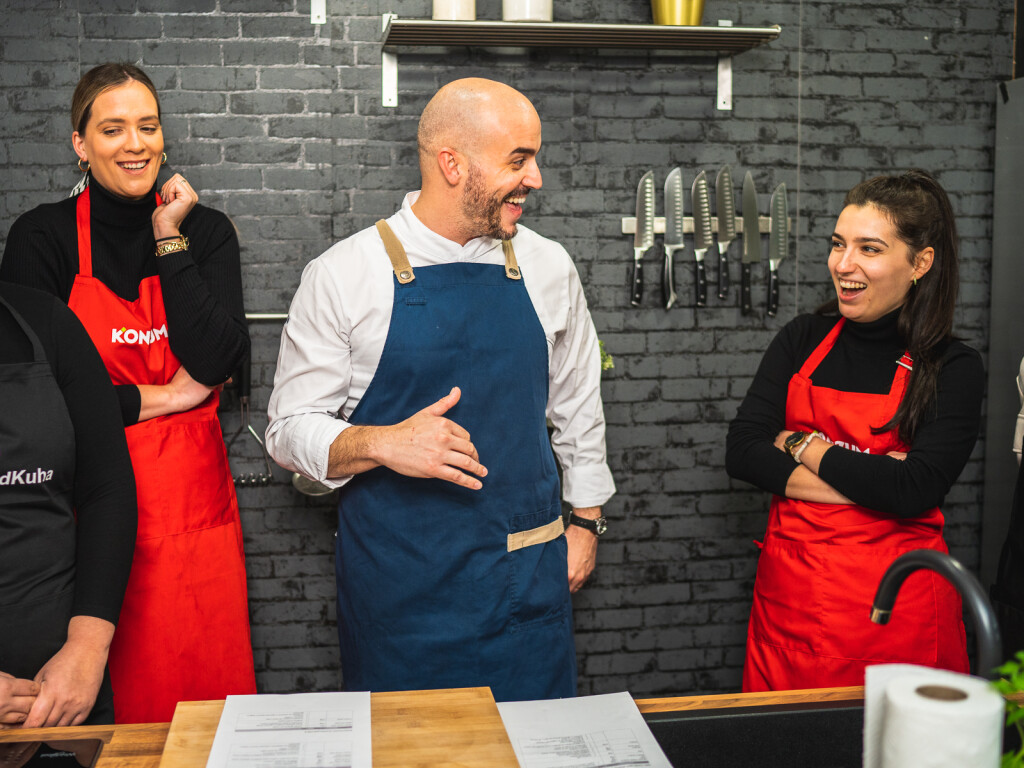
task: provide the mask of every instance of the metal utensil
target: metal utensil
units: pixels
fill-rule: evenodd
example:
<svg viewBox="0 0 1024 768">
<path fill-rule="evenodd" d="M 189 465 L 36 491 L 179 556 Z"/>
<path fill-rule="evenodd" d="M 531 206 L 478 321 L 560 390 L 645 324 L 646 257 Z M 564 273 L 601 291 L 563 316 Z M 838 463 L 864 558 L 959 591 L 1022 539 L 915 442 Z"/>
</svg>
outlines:
<svg viewBox="0 0 1024 768">
<path fill-rule="evenodd" d="M 683 224 L 684 213 L 682 171 L 677 167 L 669 173 L 665 183 L 665 222 L 664 249 L 665 253 L 662 276 L 662 300 L 666 309 L 671 309 L 677 297 L 674 288 L 674 267 L 673 258 L 674 252 L 684 247 Z"/>
<path fill-rule="evenodd" d="M 273 478 L 270 456 L 263 441 L 253 427 L 251 421 L 250 403 L 251 385 L 251 362 L 248 356 L 242 362 L 237 373 L 237 380 L 240 411 L 240 422 L 238 428 L 226 444 L 226 449 L 229 453 L 232 446 L 243 431 L 247 431 L 256 442 L 260 445 L 266 465 L 266 472 L 258 472 L 240 473 L 233 477 L 235 484 L 240 487 L 268 486 Z"/>
<path fill-rule="evenodd" d="M 744 179 L 742 198 L 743 210 L 743 250 L 741 270 L 741 311 L 743 315 L 749 315 L 752 309 L 751 290 L 751 264 L 761 261 L 761 239 L 757 193 L 751 172 L 747 172 Z"/>
<path fill-rule="evenodd" d="M 718 296 L 721 300 L 727 298 L 729 286 L 729 276 L 727 256 L 728 248 L 736 235 L 734 189 L 731 174 L 730 166 L 726 165 L 719 172 L 716 178 L 716 207 L 718 219 L 718 229 L 717 238 L 720 257 L 718 275 Z"/>
<path fill-rule="evenodd" d="M 707 291 L 704 259 L 707 251 L 713 244 L 711 221 L 710 196 L 705 172 L 701 169 L 693 183 L 691 191 L 693 203 L 694 228 L 695 288 L 696 286 L 695 304 L 698 308 L 706 306 L 706 295 Z"/>
<path fill-rule="evenodd" d="M 775 317 L 777 313 L 779 300 L 779 284 L 778 269 L 780 264 L 788 254 L 789 233 L 788 220 L 788 209 L 785 184 L 781 183 L 774 189 L 771 199 L 770 209 L 769 272 L 768 302 L 767 313 L 769 317 Z"/>
<path fill-rule="evenodd" d="M 643 285 L 642 260 L 643 254 L 654 244 L 654 171 L 648 171 L 642 177 L 638 185 L 636 203 L 636 229 L 634 239 L 634 259 L 631 283 L 631 306 L 640 306 L 642 301 Z"/>
</svg>

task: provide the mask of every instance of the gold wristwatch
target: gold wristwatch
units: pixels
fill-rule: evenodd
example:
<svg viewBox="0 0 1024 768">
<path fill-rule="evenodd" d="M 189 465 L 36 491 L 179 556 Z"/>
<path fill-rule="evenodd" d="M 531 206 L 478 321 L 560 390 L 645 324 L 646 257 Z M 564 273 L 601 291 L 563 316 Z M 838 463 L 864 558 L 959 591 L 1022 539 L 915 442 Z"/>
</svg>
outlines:
<svg viewBox="0 0 1024 768">
<path fill-rule="evenodd" d="M 189 241 L 187 237 L 180 235 L 178 237 L 167 239 L 157 243 L 155 253 L 158 258 L 167 254 L 188 249 L 189 245 Z"/>
</svg>

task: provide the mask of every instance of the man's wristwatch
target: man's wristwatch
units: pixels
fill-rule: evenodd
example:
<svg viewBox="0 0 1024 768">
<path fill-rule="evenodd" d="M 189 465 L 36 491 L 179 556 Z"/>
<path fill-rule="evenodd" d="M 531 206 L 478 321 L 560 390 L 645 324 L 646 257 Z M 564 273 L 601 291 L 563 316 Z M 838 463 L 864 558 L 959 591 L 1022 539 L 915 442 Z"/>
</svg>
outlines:
<svg viewBox="0 0 1024 768">
<path fill-rule="evenodd" d="M 600 536 L 606 532 L 607 528 L 607 522 L 604 516 L 594 519 L 582 517 L 570 512 L 568 519 L 568 524 L 581 527 L 593 533 L 597 536 Z"/>
</svg>

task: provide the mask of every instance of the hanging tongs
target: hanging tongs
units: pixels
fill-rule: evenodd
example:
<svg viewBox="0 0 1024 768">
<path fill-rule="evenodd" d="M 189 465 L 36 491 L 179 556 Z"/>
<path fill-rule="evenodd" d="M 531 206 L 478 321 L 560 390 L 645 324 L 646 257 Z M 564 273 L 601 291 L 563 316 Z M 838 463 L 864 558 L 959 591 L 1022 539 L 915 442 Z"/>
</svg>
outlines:
<svg viewBox="0 0 1024 768">
<path fill-rule="evenodd" d="M 237 377 L 240 413 L 240 420 L 239 427 L 227 442 L 226 446 L 228 451 L 243 431 L 247 431 L 260 446 L 266 463 L 266 472 L 254 473 L 256 472 L 240 473 L 233 478 L 236 485 L 242 487 L 266 486 L 270 484 L 273 478 L 271 460 L 263 440 L 252 426 L 250 407 L 251 381 L 251 363 L 248 354 L 240 365 Z"/>
</svg>

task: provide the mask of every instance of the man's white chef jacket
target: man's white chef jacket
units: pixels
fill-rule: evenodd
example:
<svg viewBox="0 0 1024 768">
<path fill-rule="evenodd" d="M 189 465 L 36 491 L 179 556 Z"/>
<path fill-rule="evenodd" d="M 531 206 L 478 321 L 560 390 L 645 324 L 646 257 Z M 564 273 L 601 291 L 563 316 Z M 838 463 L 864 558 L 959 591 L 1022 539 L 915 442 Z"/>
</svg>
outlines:
<svg viewBox="0 0 1024 768">
<path fill-rule="evenodd" d="M 394 294 L 392 267 L 376 228 L 370 227 L 334 245 L 306 266 L 284 326 L 274 384 L 268 408 L 270 421 L 266 434 L 268 450 L 278 464 L 334 487 L 344 485 L 352 476 L 326 479 L 330 445 L 350 424 L 346 421 L 370 385 L 382 354 L 390 323 Z M 564 248 L 520 225 L 513 244 L 527 290 L 546 336 L 549 362 L 549 396 L 546 415 L 554 426 L 553 447 L 563 468 L 563 496 L 575 508 L 602 506 L 616 490 L 606 459 L 604 414 L 600 392 L 600 357 L 597 338 L 576 269 Z M 406 250 L 412 268 L 455 262 L 505 264 L 501 241 L 481 236 L 462 246 L 429 230 L 410 209 L 419 192 L 407 194 L 401 209 L 387 221 Z M 479 456 L 480 463 L 487 467 L 488 456 Z"/>
</svg>

